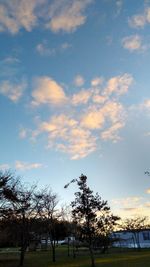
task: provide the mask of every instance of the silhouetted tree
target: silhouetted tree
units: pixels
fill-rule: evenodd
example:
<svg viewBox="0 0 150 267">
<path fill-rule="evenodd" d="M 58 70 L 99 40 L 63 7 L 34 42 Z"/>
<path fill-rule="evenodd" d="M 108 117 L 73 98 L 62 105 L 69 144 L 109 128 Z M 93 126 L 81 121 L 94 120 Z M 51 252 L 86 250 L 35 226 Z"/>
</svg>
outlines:
<svg viewBox="0 0 150 267">
<path fill-rule="evenodd" d="M 14 217 L 17 218 L 18 221 L 20 225 L 21 241 L 21 247 L 20 262 L 20 266 L 23 266 L 24 262 L 24 258 L 27 247 L 29 245 L 30 235 L 30 220 L 31 218 L 36 216 L 35 209 L 35 208 L 37 204 L 34 200 L 34 197 L 36 186 L 34 185 L 29 188 L 26 186 L 19 183 L 17 189 L 17 201 L 13 202 L 12 203 Z"/>
<path fill-rule="evenodd" d="M 120 217 L 116 216 L 115 216 L 109 211 L 105 212 L 104 211 L 98 219 L 97 226 L 97 230 L 98 238 L 100 241 L 102 249 L 102 253 L 105 253 L 108 249 L 108 248 L 111 244 L 112 240 L 111 238 L 111 234 L 114 230 L 117 225 L 118 227 L 118 222 L 120 219 Z"/>
<path fill-rule="evenodd" d="M 92 190 L 88 187 L 87 182 L 87 178 L 86 176 L 82 174 L 79 178 L 80 179 L 74 179 L 64 187 L 66 188 L 72 183 L 76 182 L 78 186 L 79 190 L 78 192 L 75 192 L 75 200 L 71 203 L 72 207 L 72 214 L 75 222 L 76 222 L 81 226 L 81 230 L 85 240 L 87 242 L 91 258 L 91 266 L 94 267 L 95 265 L 93 246 L 94 240 L 98 225 L 99 218 L 105 213 L 110 211 L 110 209 L 107 204 L 107 201 L 103 201 L 97 192 L 95 195 L 94 195 Z"/>
<path fill-rule="evenodd" d="M 2 217 L 6 216 L 9 211 L 10 213 L 10 208 L 9 203 L 13 201 L 13 202 L 17 200 L 16 187 L 18 183 L 18 178 L 15 178 L 13 174 L 9 171 L 0 171 L 0 216 Z"/>
<path fill-rule="evenodd" d="M 52 190 L 45 188 L 47 189 L 45 189 L 38 193 L 36 197 L 40 200 L 37 206 L 37 210 L 40 217 L 45 223 L 46 232 L 50 240 L 52 249 L 52 261 L 55 262 L 56 260 L 55 250 L 56 246 L 56 237 L 57 239 L 56 230 L 56 224 L 58 216 L 58 214 L 56 208 L 56 207 L 58 203 L 58 199 L 57 194 L 53 193 Z"/>
</svg>

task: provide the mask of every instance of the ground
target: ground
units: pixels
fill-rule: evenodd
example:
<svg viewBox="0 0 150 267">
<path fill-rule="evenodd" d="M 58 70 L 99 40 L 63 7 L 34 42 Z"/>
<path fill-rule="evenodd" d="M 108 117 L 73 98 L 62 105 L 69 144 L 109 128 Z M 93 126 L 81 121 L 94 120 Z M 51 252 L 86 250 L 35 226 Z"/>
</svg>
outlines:
<svg viewBox="0 0 150 267">
<path fill-rule="evenodd" d="M 74 259 L 71 254 L 69 258 L 67 255 L 67 248 L 63 247 L 57 249 L 56 258 L 56 262 L 52 264 L 50 251 L 27 252 L 24 267 L 81 267 L 90 267 L 90 259 L 86 251 L 80 251 Z M 105 255 L 102 255 L 98 253 L 96 255 L 96 267 L 150 267 L 150 250 L 135 251 L 131 250 L 127 251 L 118 251 L 114 250 Z M 19 252 L 13 250 L 7 249 L 7 251 L 1 249 L 0 254 L 0 267 L 18 267 L 19 259 Z"/>
</svg>

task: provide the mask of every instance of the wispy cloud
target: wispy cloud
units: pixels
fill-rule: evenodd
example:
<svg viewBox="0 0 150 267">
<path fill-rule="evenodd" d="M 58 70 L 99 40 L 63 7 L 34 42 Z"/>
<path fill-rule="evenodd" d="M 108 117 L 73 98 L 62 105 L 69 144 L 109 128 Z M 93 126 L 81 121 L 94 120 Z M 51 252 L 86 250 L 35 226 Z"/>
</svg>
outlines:
<svg viewBox="0 0 150 267">
<path fill-rule="evenodd" d="M 85 83 L 83 76 L 79 75 L 77 75 L 74 79 L 74 85 L 78 87 L 82 86 L 83 84 L 84 86 L 84 81 Z"/>
<path fill-rule="evenodd" d="M 125 126 L 125 123 L 123 122 L 119 122 L 121 121 L 114 123 L 110 128 L 105 131 L 104 130 L 101 134 L 102 139 L 105 140 L 112 140 L 114 142 L 118 142 L 116 141 L 120 140 L 120 136 L 118 134 L 119 130 Z"/>
<path fill-rule="evenodd" d="M 60 31 L 71 32 L 75 31 L 77 28 L 85 23 L 87 16 L 85 13 L 85 10 L 88 5 L 94 1 L 92 0 L 71 0 L 73 1 L 67 0 L 54 0 L 50 1 L 44 0 L 7 0 L 0 2 L 0 32 L 5 32 L 5 31 L 9 32 L 14 35 L 18 33 L 22 28 L 29 32 L 33 29 L 41 24 L 55 33 Z"/>
<path fill-rule="evenodd" d="M 120 15 L 122 8 L 123 4 L 123 0 L 116 0 L 116 5 L 117 11 L 116 12 L 116 16 Z"/>
<path fill-rule="evenodd" d="M 2 1 L 0 5 L 0 31 L 7 31 L 11 33 L 11 34 L 15 34 L 18 33 L 21 28 L 23 28 L 27 31 L 30 31 L 37 25 L 38 21 L 37 9 L 40 8 L 41 4 L 45 3 L 44 2 L 43 0 L 14 0 L 10 1 L 8 0 L 3 1 L 5 2 Z"/>
<path fill-rule="evenodd" d="M 85 129 L 80 126 L 78 121 L 64 114 L 60 114 L 62 115 L 52 117 L 49 122 L 42 122 L 39 126 L 39 132 L 47 132 L 48 134 L 48 147 L 55 147 L 56 149 L 57 150 L 70 154 L 71 158 L 72 159 L 76 159 L 85 157 L 96 149 L 96 138 L 92 135 L 90 131 Z"/>
<path fill-rule="evenodd" d="M 55 49 L 53 49 L 49 47 L 48 46 L 46 42 L 41 43 L 37 44 L 36 49 L 36 50 L 40 55 L 45 56 L 51 56 L 55 54 Z"/>
<path fill-rule="evenodd" d="M 32 93 L 32 97 L 33 99 L 32 103 L 33 105 L 50 104 L 55 105 L 59 105 L 66 102 L 67 98 L 63 89 L 61 85 L 59 85 L 56 81 L 49 77 L 45 76 L 44 77 L 40 77 L 35 79 L 34 85 L 34 89 Z"/>
<path fill-rule="evenodd" d="M 143 12 L 143 13 L 133 15 L 130 19 L 129 17 L 129 25 L 134 28 L 144 28 L 145 25 L 149 23 L 150 23 L 150 7 L 148 7 L 150 6 L 146 7 L 144 11 Z"/>
<path fill-rule="evenodd" d="M 96 78 L 92 79 L 91 84 L 91 86 L 96 87 L 102 85 L 103 81 L 103 78 L 101 77 L 94 77 Z"/>
<path fill-rule="evenodd" d="M 21 127 L 19 132 L 19 136 L 22 140 L 23 139 L 27 137 L 27 129 L 26 129 L 22 127 Z"/>
<path fill-rule="evenodd" d="M 37 44 L 36 49 L 37 52 L 42 56 L 53 56 L 59 53 L 59 54 L 64 52 L 70 48 L 71 48 L 71 44 L 67 43 L 68 42 L 63 43 L 56 47 L 50 47 L 50 46 L 46 40 L 43 40 L 43 42 Z"/>
<path fill-rule="evenodd" d="M 12 83 L 8 80 L 5 80 L 0 83 L 0 94 L 1 94 L 9 98 L 11 101 L 16 102 L 22 97 L 23 93 L 27 86 L 27 82 L 24 80 L 23 80 L 19 83 Z"/>
<path fill-rule="evenodd" d="M 16 161 L 15 163 L 15 167 L 18 171 L 19 170 L 23 171 L 28 170 L 41 168 L 44 166 L 40 163 L 27 163 L 29 162 Z"/>
<path fill-rule="evenodd" d="M 92 91 L 90 90 L 84 90 L 84 89 L 80 91 L 72 96 L 72 98 L 71 103 L 75 106 L 84 104 L 88 104 L 87 103 L 89 100 L 92 94 Z"/>
<path fill-rule="evenodd" d="M 133 83 L 133 79 L 132 75 L 126 73 L 124 74 L 119 76 L 113 77 L 108 81 L 107 86 L 104 91 L 104 95 L 108 95 L 115 94 L 119 96 L 123 95 L 124 94 L 128 91 L 130 85 Z"/>
<path fill-rule="evenodd" d="M 71 32 L 75 31 L 78 27 L 84 24 L 86 20 L 85 10 L 86 8 L 93 0 L 81 0 L 83 1 L 75 0 L 70 1 L 68 0 L 64 0 L 60 1 L 58 0 L 54 0 L 50 6 L 49 12 L 50 20 L 46 25 L 46 27 L 51 29 L 54 32 L 64 31 L 67 32 Z"/>
<path fill-rule="evenodd" d="M 117 212 L 120 217 L 121 215 L 121 218 L 126 218 L 138 216 L 147 216 L 148 209 L 147 204 L 147 203 L 142 197 L 136 196 L 131 196 L 129 197 L 117 199 L 114 199 L 111 201 L 112 205 L 112 210 L 113 208 L 114 212 Z"/>
<path fill-rule="evenodd" d="M 147 46 L 143 45 L 141 36 L 140 36 L 136 34 L 137 35 L 134 35 L 128 36 L 122 39 L 122 43 L 123 47 L 131 52 L 136 51 L 142 51 L 146 49 L 146 47 Z"/>
</svg>

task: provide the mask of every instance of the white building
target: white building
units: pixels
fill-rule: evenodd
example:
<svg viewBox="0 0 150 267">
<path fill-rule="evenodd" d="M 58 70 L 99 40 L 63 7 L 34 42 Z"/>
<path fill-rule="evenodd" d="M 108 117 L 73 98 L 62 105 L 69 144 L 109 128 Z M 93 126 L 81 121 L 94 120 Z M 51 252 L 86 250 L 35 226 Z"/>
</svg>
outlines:
<svg viewBox="0 0 150 267">
<path fill-rule="evenodd" d="M 111 234 L 111 237 L 113 241 L 113 245 L 114 247 L 138 248 L 150 248 L 150 229 L 144 229 L 146 230 L 134 231 L 135 232 L 125 230 L 123 231 L 117 231 Z"/>
</svg>

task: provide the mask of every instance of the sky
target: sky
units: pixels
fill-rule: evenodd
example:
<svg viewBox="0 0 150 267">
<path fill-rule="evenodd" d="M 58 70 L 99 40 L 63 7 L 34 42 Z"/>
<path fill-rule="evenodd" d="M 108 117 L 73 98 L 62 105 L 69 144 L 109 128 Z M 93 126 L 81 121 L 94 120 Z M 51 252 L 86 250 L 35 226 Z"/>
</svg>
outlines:
<svg viewBox="0 0 150 267">
<path fill-rule="evenodd" d="M 125 218 L 133 216 L 149 216 L 150 206 L 150 177 L 144 173 L 150 170 L 150 17 L 150 1 L 137 0 L 12 0 L 0 0 L 0 152 L 0 170 L 12 169 L 26 183 L 37 183 L 38 187 L 49 186 L 58 194 L 61 205 L 69 204 L 74 198 L 74 192 L 78 189 L 74 183 L 68 189 L 64 189 L 64 185 L 74 178 L 78 178 L 82 173 L 88 177 L 88 183 L 92 190 L 99 193 L 103 199 L 107 200 L 113 212 L 118 215 Z"/>
</svg>

